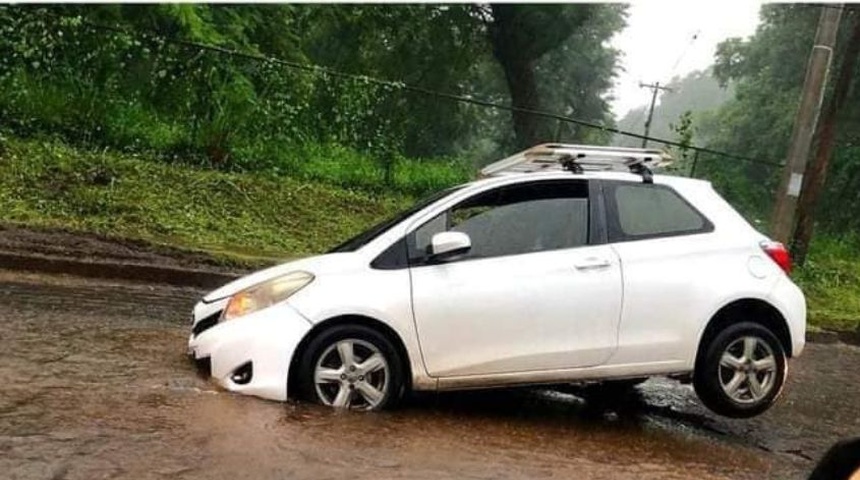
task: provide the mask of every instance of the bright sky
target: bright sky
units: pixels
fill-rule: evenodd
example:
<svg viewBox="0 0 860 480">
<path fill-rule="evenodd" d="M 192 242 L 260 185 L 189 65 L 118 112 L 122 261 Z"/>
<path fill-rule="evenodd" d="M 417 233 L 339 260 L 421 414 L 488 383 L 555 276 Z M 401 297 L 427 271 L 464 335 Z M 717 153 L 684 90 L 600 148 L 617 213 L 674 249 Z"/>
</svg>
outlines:
<svg viewBox="0 0 860 480">
<path fill-rule="evenodd" d="M 612 104 L 613 111 L 619 119 L 630 109 L 650 102 L 650 90 L 639 87 L 639 82 L 665 84 L 674 76 L 705 68 L 711 65 L 717 44 L 724 39 L 737 36 L 746 37 L 753 34 L 758 23 L 758 13 L 762 0 L 649 0 L 632 4 L 628 10 L 628 26 L 612 40 L 612 45 L 623 52 L 622 61 L 623 70 L 617 78 L 613 94 L 615 98 Z"/>
</svg>

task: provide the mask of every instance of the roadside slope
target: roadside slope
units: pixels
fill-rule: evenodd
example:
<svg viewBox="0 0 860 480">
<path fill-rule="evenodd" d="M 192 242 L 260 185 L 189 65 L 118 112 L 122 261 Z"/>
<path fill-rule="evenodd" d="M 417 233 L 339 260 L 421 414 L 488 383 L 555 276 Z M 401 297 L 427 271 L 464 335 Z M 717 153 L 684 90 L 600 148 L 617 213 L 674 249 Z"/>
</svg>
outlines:
<svg viewBox="0 0 860 480">
<path fill-rule="evenodd" d="M 243 173 L 230 173 L 167 164 L 133 155 L 124 155 L 112 152 L 90 152 L 74 149 L 56 141 L 20 140 L 12 138 L 5 141 L 0 149 L 0 219 L 3 224 L 92 233 L 108 238 L 138 240 L 233 257 L 283 258 L 323 251 L 403 207 L 410 200 L 397 196 L 377 196 L 324 184 Z"/>
</svg>

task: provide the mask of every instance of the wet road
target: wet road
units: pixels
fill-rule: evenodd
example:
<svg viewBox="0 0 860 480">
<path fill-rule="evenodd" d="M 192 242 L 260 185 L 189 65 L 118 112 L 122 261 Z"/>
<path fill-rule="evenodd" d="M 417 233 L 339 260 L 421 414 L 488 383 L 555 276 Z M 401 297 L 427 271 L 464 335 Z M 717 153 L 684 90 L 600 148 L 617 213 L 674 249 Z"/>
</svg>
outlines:
<svg viewBox="0 0 860 480">
<path fill-rule="evenodd" d="M 653 380 L 641 386 L 639 394 L 620 402 L 589 402 L 568 394 L 529 390 L 424 396 L 393 412 L 364 414 L 332 411 L 306 404 L 280 404 L 221 392 L 198 374 L 184 355 L 190 307 L 203 292 L 191 289 L 0 272 L 0 478 L 16 479 L 175 478 L 189 479 L 338 478 L 480 478 L 615 478 L 628 479 L 804 478 L 816 460 L 835 439 L 860 434 L 860 348 L 841 345 L 811 345 L 804 356 L 792 364 L 791 381 L 780 404 L 765 415 L 749 421 L 726 420 L 710 414 L 698 405 L 690 387 L 666 380 Z"/>
</svg>

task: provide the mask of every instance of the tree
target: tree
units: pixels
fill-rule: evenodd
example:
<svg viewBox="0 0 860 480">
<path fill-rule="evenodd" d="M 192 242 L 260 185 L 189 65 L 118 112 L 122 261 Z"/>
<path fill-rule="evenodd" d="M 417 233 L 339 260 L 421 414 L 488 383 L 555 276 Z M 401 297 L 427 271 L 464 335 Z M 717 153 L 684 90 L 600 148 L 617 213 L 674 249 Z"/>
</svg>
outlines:
<svg viewBox="0 0 860 480">
<path fill-rule="evenodd" d="M 2 6 L 0 14 L 0 126 L 10 126 L 19 134 L 49 133 L 86 146 L 144 150 L 169 158 L 227 168 L 265 169 L 278 165 L 288 147 L 310 145 L 341 146 L 387 158 L 383 166 L 393 175 L 398 155 L 449 161 L 451 156 L 474 158 L 476 164 L 510 150 L 517 139 L 524 145 L 552 139 L 557 126 L 534 117 L 458 101 L 401 87 L 400 82 L 431 91 L 450 93 L 528 108 L 540 108 L 597 122 L 611 123 L 607 99 L 619 54 L 605 44 L 623 24 L 623 5 L 485 5 L 358 5 L 346 7 L 327 5 L 118 5 Z M 350 78 L 193 46 L 191 42 L 327 68 L 360 76 Z M 568 139 L 606 140 L 585 130 L 567 128 L 558 133 Z M 383 85 L 361 75 L 391 81 Z"/>
<path fill-rule="evenodd" d="M 625 26 L 626 5 L 620 4 L 592 5 L 592 17 L 556 48 L 548 52 L 536 62 L 535 69 L 538 80 L 538 94 L 544 108 L 568 116 L 612 126 L 616 122 L 611 114 L 609 95 L 619 66 L 620 52 L 608 46 L 610 39 Z M 611 133 L 567 123 L 552 124 L 551 119 L 549 127 L 554 129 L 553 135 L 545 140 L 585 143 L 605 144 L 611 141 Z"/>
<path fill-rule="evenodd" d="M 601 9 L 607 7 L 599 5 L 537 5 L 491 4 L 489 14 L 484 10 L 483 17 L 494 57 L 502 67 L 509 91 L 512 106 L 519 109 L 538 110 L 544 106 L 540 100 L 539 80 L 536 74 L 537 62 L 545 55 L 560 46 L 590 21 L 596 18 Z M 523 111 L 515 111 L 511 114 L 518 147 L 526 147 L 551 139 L 545 123 L 538 117 Z M 593 94 L 597 92 L 582 92 Z"/>
<path fill-rule="evenodd" d="M 755 35 L 746 40 L 730 39 L 718 47 L 714 72 L 720 81 L 735 84 L 735 95 L 714 114 L 701 121 L 699 131 L 706 137 L 706 146 L 755 158 L 754 162 L 724 160 L 716 161 L 710 155 L 705 162 L 700 157 L 698 169 L 749 216 L 760 218 L 769 214 L 771 200 L 778 181 L 779 171 L 773 164 L 784 160 L 803 81 L 809 49 L 812 43 L 820 10 L 818 5 L 763 5 L 760 15 L 761 21 Z M 835 135 L 832 168 L 822 195 L 818 219 L 821 230 L 834 234 L 842 234 L 860 228 L 860 218 L 855 213 L 860 207 L 860 154 L 860 80 L 854 75 L 839 116 L 839 128 Z M 845 21 L 836 45 L 841 45 L 834 58 L 834 65 L 840 65 L 850 33 L 850 21 Z"/>
<path fill-rule="evenodd" d="M 692 111 L 687 110 L 678 118 L 677 123 L 669 123 L 670 130 L 674 132 L 677 138 L 674 140 L 682 146 L 677 148 L 677 156 L 670 168 L 677 171 L 689 171 L 687 164 L 689 160 L 689 153 L 695 133 L 695 129 L 693 123 L 693 116 Z"/>
<path fill-rule="evenodd" d="M 457 92 L 472 84 L 482 81 L 480 64 L 490 54 L 468 8 L 456 5 L 367 5 L 356 6 L 310 5 L 302 7 L 300 23 L 303 30 L 303 47 L 312 62 L 339 70 L 415 85 L 434 91 Z M 458 102 L 442 101 L 435 97 L 392 91 L 378 117 L 387 119 L 386 131 L 398 131 L 406 154 L 416 156 L 429 156 L 451 154 L 456 141 L 471 134 L 477 112 Z"/>
</svg>

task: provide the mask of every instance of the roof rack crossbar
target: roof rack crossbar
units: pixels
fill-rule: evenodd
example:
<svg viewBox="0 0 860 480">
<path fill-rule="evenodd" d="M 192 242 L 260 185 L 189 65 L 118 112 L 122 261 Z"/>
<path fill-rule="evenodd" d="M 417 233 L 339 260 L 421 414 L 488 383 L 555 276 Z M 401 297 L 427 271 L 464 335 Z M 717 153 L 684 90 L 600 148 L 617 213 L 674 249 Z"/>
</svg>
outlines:
<svg viewBox="0 0 860 480">
<path fill-rule="evenodd" d="M 642 175 L 644 183 L 653 183 L 651 168 L 665 165 L 671 162 L 671 157 L 663 150 L 564 144 L 542 144 L 523 151 L 484 167 L 480 172 L 482 177 L 496 176 L 512 173 L 528 173 L 541 171 L 564 170 L 574 173 L 581 173 L 585 170 L 601 170 L 628 171 Z"/>
</svg>

